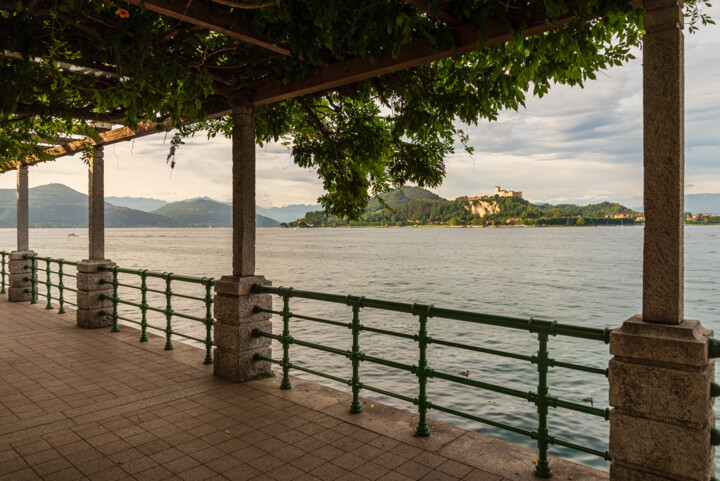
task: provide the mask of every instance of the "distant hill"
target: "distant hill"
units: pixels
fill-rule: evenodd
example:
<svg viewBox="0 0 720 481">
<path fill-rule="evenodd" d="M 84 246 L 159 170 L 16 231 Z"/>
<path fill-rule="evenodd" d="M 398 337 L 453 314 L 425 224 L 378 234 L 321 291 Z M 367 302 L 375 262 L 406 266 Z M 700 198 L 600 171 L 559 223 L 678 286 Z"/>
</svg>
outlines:
<svg viewBox="0 0 720 481">
<path fill-rule="evenodd" d="M 526 200 L 520 198 L 496 196 L 471 200 L 467 197 L 460 197 L 454 200 L 447 200 L 425 189 L 414 187 L 405 187 L 382 195 L 389 207 L 383 208 L 379 199 L 373 198 L 367 211 L 359 221 L 349 221 L 328 215 L 321 211 L 311 212 L 294 222 L 284 224 L 290 226 L 311 227 L 326 226 L 330 227 L 353 225 L 361 226 L 414 225 L 501 225 L 514 224 L 537 225 L 619 225 L 635 223 L 637 212 L 617 203 L 605 202 L 583 206 L 571 205 L 532 204 Z"/>
<path fill-rule="evenodd" d="M 166 201 L 158 199 L 141 197 L 106 197 L 105 202 L 118 207 L 125 207 L 146 212 L 151 212 L 167 204 Z"/>
<path fill-rule="evenodd" d="M 174 224 L 188 226 L 232 226 L 232 207 L 216 201 L 203 198 L 198 199 L 176 202 L 168 204 L 152 212 L 154 213 L 169 218 Z M 256 213 L 256 226 L 261 227 L 277 227 L 281 224 L 274 220 Z"/>
<path fill-rule="evenodd" d="M 74 228 L 88 227 L 88 196 L 61 184 L 49 184 L 29 189 L 29 220 L 31 227 L 51 228 L 55 227 Z M 192 201 L 203 203 L 208 205 L 190 205 L 186 217 L 179 214 L 177 209 L 170 209 L 175 215 L 167 216 L 157 212 L 145 212 L 141 210 L 105 203 L 105 227 L 180 227 L 196 225 L 232 225 L 232 207 L 213 201 Z M 16 189 L 0 189 L 0 227 L 16 227 Z M 273 227 L 280 226 L 278 222 L 263 216 L 256 215 L 256 225 L 262 227 Z M 203 212 L 211 219 L 205 222 L 190 215 L 193 210 Z M 181 202 L 175 204 L 189 204 Z"/>
<path fill-rule="evenodd" d="M 685 196 L 685 211 L 695 213 L 693 214 L 702 213 L 708 213 L 718 215 L 720 215 L 720 193 L 710 194 L 689 194 Z"/>
<path fill-rule="evenodd" d="M 319 210 L 322 208 L 319 204 L 295 204 L 293 205 L 289 205 L 282 207 L 274 207 L 268 208 L 256 207 L 256 213 L 266 216 L 281 222 L 290 222 L 303 217 L 306 213 Z"/>
<path fill-rule="evenodd" d="M 423 188 L 410 186 L 406 186 L 401 189 L 396 189 L 378 196 L 391 208 L 408 203 L 415 199 L 424 200 L 443 201 L 448 202 L 447 200 Z M 375 212 L 384 208 L 380 201 L 377 197 L 373 197 L 369 202 L 367 211 L 371 213 Z"/>
<path fill-rule="evenodd" d="M 88 196 L 61 184 L 49 184 L 29 189 L 29 222 L 31 227 L 88 227 Z M 112 227 L 168 226 L 172 225 L 172 221 L 164 217 L 124 207 L 119 207 L 105 203 L 105 227 Z M 12 189 L 0 189 L 0 227 L 16 227 L 16 191 Z"/>
</svg>

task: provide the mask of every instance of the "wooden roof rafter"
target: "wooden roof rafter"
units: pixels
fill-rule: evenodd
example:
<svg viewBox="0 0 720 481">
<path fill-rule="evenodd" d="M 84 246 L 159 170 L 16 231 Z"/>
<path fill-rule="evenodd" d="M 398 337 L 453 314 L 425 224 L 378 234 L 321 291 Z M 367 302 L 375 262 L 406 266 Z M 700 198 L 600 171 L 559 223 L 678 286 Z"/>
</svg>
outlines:
<svg viewBox="0 0 720 481">
<path fill-rule="evenodd" d="M 263 35 L 255 31 L 255 25 L 244 20 L 235 15 L 230 15 L 227 8 L 215 5 L 211 2 L 178 2 L 170 0 L 125 0 L 126 3 L 138 6 L 143 6 L 148 10 L 219 33 L 238 40 L 287 56 L 291 55 L 290 47 L 286 45 L 276 45 L 271 42 Z"/>
</svg>

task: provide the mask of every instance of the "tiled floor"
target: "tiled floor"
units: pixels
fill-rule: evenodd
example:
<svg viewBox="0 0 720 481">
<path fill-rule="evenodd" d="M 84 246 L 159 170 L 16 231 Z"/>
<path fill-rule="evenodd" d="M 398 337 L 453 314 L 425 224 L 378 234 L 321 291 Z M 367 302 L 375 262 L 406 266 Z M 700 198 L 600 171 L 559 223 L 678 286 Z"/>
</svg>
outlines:
<svg viewBox="0 0 720 481">
<path fill-rule="evenodd" d="M 296 378 L 291 391 L 279 391 L 277 378 L 236 385 L 213 377 L 211 367 L 202 365 L 203 352 L 177 342 L 175 351 L 165 352 L 160 337 L 141 344 L 136 330 L 123 327 L 120 333 L 110 333 L 108 329 L 90 331 L 74 328 L 74 312 L 58 315 L 39 306 L 9 303 L 0 295 L 0 480 L 118 480 L 122 479 L 243 480 L 409 480 L 478 480 L 489 481 L 534 479 L 532 472 L 535 452 L 447 425 L 436 425 L 430 438 L 416 438 L 411 435 L 415 416 L 377 403 L 366 404 L 365 414 L 348 415 L 348 395 Z M 607 480 L 608 474 L 562 460 L 552 459 L 556 480 Z"/>
</svg>

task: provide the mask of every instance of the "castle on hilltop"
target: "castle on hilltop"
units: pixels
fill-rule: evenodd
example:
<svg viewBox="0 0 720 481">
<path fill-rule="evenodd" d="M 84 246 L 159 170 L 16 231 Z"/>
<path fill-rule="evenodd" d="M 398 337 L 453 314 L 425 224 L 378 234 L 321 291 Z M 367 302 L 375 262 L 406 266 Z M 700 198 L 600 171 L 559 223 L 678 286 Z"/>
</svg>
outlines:
<svg viewBox="0 0 720 481">
<path fill-rule="evenodd" d="M 522 198 L 522 191 L 517 191 L 509 190 L 511 191 L 501 189 L 499 186 L 495 186 L 495 193 L 489 196 L 465 197 L 462 198 L 471 201 L 476 200 L 487 199 L 494 196 Z"/>
<path fill-rule="evenodd" d="M 522 198 L 522 192 L 520 191 L 512 191 L 502 190 L 499 186 L 495 186 L 495 195 L 502 197 L 513 197 Z"/>
</svg>

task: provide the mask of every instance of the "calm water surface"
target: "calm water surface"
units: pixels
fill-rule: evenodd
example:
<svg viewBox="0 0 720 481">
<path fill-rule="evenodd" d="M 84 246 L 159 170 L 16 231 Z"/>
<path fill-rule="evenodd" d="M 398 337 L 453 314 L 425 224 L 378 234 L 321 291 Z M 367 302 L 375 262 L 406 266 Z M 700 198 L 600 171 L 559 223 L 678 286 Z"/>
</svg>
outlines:
<svg viewBox="0 0 720 481">
<path fill-rule="evenodd" d="M 527 318 L 531 316 L 584 326 L 614 327 L 641 310 L 642 227 L 605 228 L 485 229 L 257 229 L 257 272 L 273 281 L 273 285 L 407 302 L 415 302 L 457 309 Z M 106 255 L 121 266 L 217 278 L 231 272 L 231 229 L 107 229 L 106 234 Z M 720 331 L 720 227 L 686 227 L 686 317 L 701 320 L 705 326 Z M 432 379 L 428 388 L 430 402 L 528 429 L 536 428 L 535 407 L 526 401 Z M 467 370 L 470 378 L 525 390 L 535 390 L 538 378 L 534 367 L 523 362 L 433 345 L 429 351 L 430 368 L 452 374 Z M 431 337 L 531 355 L 537 350 L 537 341 L 530 333 L 431 318 L 429 325 Z M 596 417 L 559 409 L 550 411 L 550 434 L 602 450 L 607 449 L 607 422 Z M 549 377 L 552 395 L 579 403 L 591 396 L 596 407 L 607 407 L 607 380 L 601 376 L 554 368 Z M 31 229 L 31 247 L 41 255 L 77 260 L 87 257 L 87 231 L 76 229 Z M 551 338 L 550 357 L 605 369 L 609 356 L 602 342 Z M 410 364 L 417 364 L 416 343 L 363 332 L 360 349 L 367 354 Z M 411 375 L 365 362 L 361 367 L 361 381 L 415 398 L 418 384 Z M 291 327 L 292 336 L 345 350 L 351 348 L 350 330 L 294 320 Z M 291 350 L 291 361 L 345 378 L 352 376 L 348 359 L 294 346 Z M 414 334 L 418 327 L 414 317 L 365 309 L 361 314 L 363 324 Z M 349 308 L 293 299 L 291 306 L 293 312 L 348 322 L 352 318 Z M 535 446 L 526 438 L 432 410 L 433 418 L 524 445 Z M 608 465 L 598 457 L 551 446 L 552 453 L 605 469 Z M 174 301 L 173 309 L 202 318 L 203 306 L 193 301 Z M 176 320 L 173 328 L 203 338 L 202 325 Z M 0 230 L 0 249 L 11 250 L 15 240 L 15 230 Z M 367 396 L 412 411 L 412 405 L 366 392 Z M 179 288 L 175 291 L 203 296 L 202 288 Z M 151 305 L 164 308 L 164 296 L 151 297 Z M 164 328 L 163 316 L 151 316 L 150 323 Z M 139 319 L 136 309 L 126 308 L 120 314 Z M 135 291 L 120 291 L 121 298 L 138 299 Z M 322 379 L 313 379 L 342 390 L 347 387 Z M 280 332 L 280 319 L 274 318 L 274 331 Z M 275 358 L 282 351 L 275 345 Z M 132 276 L 124 279 L 136 283 Z"/>
</svg>

